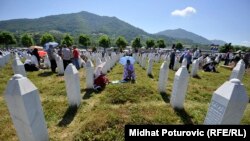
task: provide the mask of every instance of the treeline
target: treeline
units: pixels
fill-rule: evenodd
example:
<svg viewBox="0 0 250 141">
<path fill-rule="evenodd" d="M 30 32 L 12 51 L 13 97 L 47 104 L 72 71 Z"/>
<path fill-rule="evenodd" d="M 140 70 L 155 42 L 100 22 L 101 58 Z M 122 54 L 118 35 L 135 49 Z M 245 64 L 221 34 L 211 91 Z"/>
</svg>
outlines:
<svg viewBox="0 0 250 141">
<path fill-rule="evenodd" d="M 233 52 L 239 51 L 239 50 L 243 52 L 250 52 L 250 47 L 240 46 L 236 46 L 238 45 L 234 46 L 230 43 L 227 43 L 223 45 L 224 46 L 219 47 L 219 52 L 226 53 L 230 51 Z"/>
<path fill-rule="evenodd" d="M 105 34 L 103 34 L 92 36 L 94 35 L 81 34 L 78 36 L 72 36 L 69 34 L 47 33 L 39 34 L 41 33 L 33 33 L 15 34 L 8 32 L 4 31 L 0 32 L 0 33 L 0 44 L 5 47 L 12 46 L 25 47 L 29 47 L 33 45 L 44 46 L 45 43 L 54 41 L 57 42 L 62 45 L 65 44 L 68 46 L 72 46 L 74 44 L 84 48 L 91 48 L 100 46 L 106 48 L 113 46 L 119 47 L 119 48 L 123 49 L 127 46 L 131 46 L 135 48 L 145 47 L 147 48 L 151 48 L 155 47 L 164 48 L 172 44 L 168 43 L 163 39 L 158 39 L 148 38 L 145 40 L 139 36 L 128 42 L 126 38 L 122 36 L 118 36 L 117 38 L 111 37 Z M 179 43 L 180 47 L 182 47 L 182 43 Z"/>
<path fill-rule="evenodd" d="M 112 37 L 109 36 L 105 34 L 99 34 L 93 35 L 81 34 L 77 36 L 73 36 L 67 33 L 68 34 L 56 33 L 58 32 L 50 33 L 22 33 L 24 34 L 13 33 L 5 31 L 0 31 L 0 46 L 3 47 L 29 47 L 33 45 L 44 46 L 45 43 L 54 41 L 60 44 L 61 45 L 65 44 L 68 46 L 77 45 L 81 48 L 91 48 L 95 49 L 95 48 L 100 46 L 105 48 L 112 47 L 120 47 L 118 48 L 123 49 L 127 46 L 131 46 L 134 48 L 139 48 L 143 47 L 150 48 L 164 48 L 168 46 L 172 46 L 173 42 L 166 42 L 166 40 L 162 38 L 158 39 L 151 38 L 149 37 L 145 39 L 142 37 L 138 36 L 132 40 L 131 41 L 127 41 L 127 40 L 124 36 Z M 225 53 L 229 51 L 233 51 L 234 52 L 240 50 L 244 52 L 250 52 L 250 48 L 249 47 L 241 46 L 234 46 L 230 43 L 228 43 L 224 45 L 219 47 L 219 51 L 223 53 Z M 182 43 L 177 41 L 177 42 L 173 43 L 176 44 L 176 49 L 180 50 L 184 48 Z M 192 48 L 196 48 L 196 47 L 205 49 L 204 48 L 204 46 L 198 45 L 193 45 Z M 205 48 L 209 49 L 209 46 L 205 46 Z"/>
</svg>

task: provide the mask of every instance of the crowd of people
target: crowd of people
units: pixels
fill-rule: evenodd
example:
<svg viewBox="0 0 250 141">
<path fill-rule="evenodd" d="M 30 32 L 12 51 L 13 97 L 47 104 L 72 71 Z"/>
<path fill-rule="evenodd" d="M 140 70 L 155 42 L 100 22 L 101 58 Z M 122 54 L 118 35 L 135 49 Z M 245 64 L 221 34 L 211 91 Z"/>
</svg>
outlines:
<svg viewBox="0 0 250 141">
<path fill-rule="evenodd" d="M 181 65 L 184 58 L 187 62 L 186 67 L 189 73 L 190 71 L 190 66 L 192 62 L 198 59 L 200 68 L 201 69 L 206 72 L 217 72 L 216 68 L 220 61 L 224 61 L 224 65 L 229 65 L 233 63 L 236 64 L 240 59 L 244 60 L 246 68 L 248 68 L 250 59 L 250 52 L 243 54 L 239 51 L 236 55 L 230 50 L 224 54 L 215 53 L 214 50 L 218 48 L 215 48 L 210 54 L 206 53 L 202 53 L 201 49 L 195 48 L 193 50 L 187 49 L 181 52 L 179 51 L 177 52 L 175 44 L 173 44 L 171 52 L 168 52 L 167 55 L 169 55 L 170 60 L 169 65 L 169 69 L 174 70 L 175 63 L 180 63 L 177 65 Z M 51 71 L 56 72 L 57 65 L 56 60 L 56 55 L 60 56 L 63 61 L 64 71 L 68 65 L 68 64 L 72 63 L 78 70 L 80 69 L 79 58 L 83 58 L 86 62 L 88 58 L 79 51 L 76 46 L 69 47 L 66 45 L 62 45 L 56 50 L 51 44 L 46 51 L 50 64 Z M 32 56 L 24 61 L 24 66 L 26 71 L 37 71 L 42 68 L 42 64 L 44 63 L 44 56 L 40 56 L 38 48 L 34 48 L 33 50 L 29 50 L 26 52 Z M 98 66 L 97 65 L 94 75 L 94 88 L 98 90 L 102 90 L 106 85 L 110 83 L 110 82 L 106 75 L 102 73 L 102 69 L 106 62 L 104 62 Z M 135 83 L 135 79 L 136 77 L 135 73 L 135 69 L 133 65 L 130 60 L 126 60 L 128 61 L 124 65 L 122 82 L 130 82 Z M 24 54 L 16 52 L 21 56 Z M 2 53 L 0 50 L 0 56 Z M 131 56 L 133 54 L 128 54 Z M 144 53 L 140 54 L 141 55 Z"/>
</svg>

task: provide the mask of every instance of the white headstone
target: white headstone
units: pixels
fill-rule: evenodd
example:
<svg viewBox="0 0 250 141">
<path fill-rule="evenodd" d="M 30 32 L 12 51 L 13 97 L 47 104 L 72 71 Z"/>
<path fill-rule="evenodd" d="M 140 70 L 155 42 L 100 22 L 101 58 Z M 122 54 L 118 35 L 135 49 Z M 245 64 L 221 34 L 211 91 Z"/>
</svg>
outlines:
<svg viewBox="0 0 250 141">
<path fill-rule="evenodd" d="M 197 76 L 197 74 L 199 66 L 199 61 L 197 59 L 193 61 L 192 66 L 191 76 L 193 77 Z"/>
<path fill-rule="evenodd" d="M 86 88 L 89 89 L 93 89 L 94 85 L 94 66 L 92 62 L 90 61 L 92 60 L 88 60 L 86 64 Z"/>
<path fill-rule="evenodd" d="M 142 67 L 142 56 L 138 56 L 138 61 L 140 66 Z"/>
<path fill-rule="evenodd" d="M 143 55 L 141 64 L 142 68 L 146 69 L 146 67 L 147 57 L 144 55 Z"/>
<path fill-rule="evenodd" d="M 187 66 L 187 61 L 185 57 L 182 61 L 182 62 L 181 66 L 184 67 L 182 66 Z"/>
<path fill-rule="evenodd" d="M 44 62 L 44 67 L 46 68 L 50 68 L 51 66 L 50 59 L 49 61 L 48 55 L 45 55 Z"/>
<path fill-rule="evenodd" d="M 153 59 L 149 59 L 148 62 L 147 75 L 152 75 L 152 71 L 153 63 L 154 60 Z"/>
<path fill-rule="evenodd" d="M 155 56 L 155 61 L 158 63 L 160 60 L 160 55 L 159 54 Z"/>
<path fill-rule="evenodd" d="M 102 62 L 100 58 L 98 56 L 96 59 L 96 64 L 95 62 L 96 66 L 97 66 L 101 64 Z"/>
<path fill-rule="evenodd" d="M 5 63 L 3 56 L 0 55 L 0 67 L 4 67 Z"/>
<path fill-rule="evenodd" d="M 218 55 L 215 59 L 216 64 L 217 63 L 220 63 L 220 55 Z"/>
<path fill-rule="evenodd" d="M 63 75 L 64 73 L 64 67 L 63 62 L 60 56 L 57 55 L 56 57 L 57 69 L 59 75 Z"/>
<path fill-rule="evenodd" d="M 231 79 L 235 78 L 240 80 L 241 82 L 245 71 L 245 64 L 243 60 L 241 59 L 237 64 L 232 71 L 230 78 Z"/>
<path fill-rule="evenodd" d="M 111 59 L 109 55 L 106 60 L 107 60 L 106 65 L 108 66 L 106 66 L 108 71 L 110 71 L 111 67 L 111 63 L 110 65 L 111 61 Z"/>
<path fill-rule="evenodd" d="M 184 102 L 187 89 L 189 76 L 186 66 L 186 59 L 184 59 L 182 65 L 182 67 L 178 69 L 178 70 L 175 74 L 174 82 L 171 96 L 170 103 L 173 108 L 179 109 L 183 109 L 184 107 Z"/>
<path fill-rule="evenodd" d="M 205 119 L 204 124 L 214 124 L 212 125 L 219 124 L 240 124 L 241 119 L 248 103 L 249 99 L 243 84 L 237 79 L 230 79 L 232 80 L 226 82 L 215 91 L 212 98 L 207 114 Z"/>
<path fill-rule="evenodd" d="M 18 53 L 15 53 L 15 59 L 20 59 Z M 7 57 L 6 56 L 6 58 L 7 58 Z"/>
<path fill-rule="evenodd" d="M 64 74 L 65 81 L 67 93 L 67 95 L 70 107 L 71 106 L 79 106 L 81 101 L 80 92 L 80 83 L 79 74 L 77 70 L 73 64 L 71 62 L 66 68 Z"/>
<path fill-rule="evenodd" d="M 168 77 L 168 71 L 169 69 L 167 61 L 164 61 L 161 66 L 160 69 L 159 79 L 158 84 L 158 91 L 161 93 L 166 93 L 166 85 Z"/>
<path fill-rule="evenodd" d="M 175 58 L 174 67 L 173 68 L 175 71 L 178 70 L 179 66 L 178 60 L 176 56 Z"/>
<path fill-rule="evenodd" d="M 109 73 L 108 72 L 108 64 L 107 63 L 108 61 L 105 57 L 103 62 L 105 62 L 105 64 L 102 69 L 102 73 L 105 74 Z"/>
<path fill-rule="evenodd" d="M 79 67 L 82 68 L 83 66 L 83 60 L 80 56 L 78 59 L 78 61 Z"/>
<path fill-rule="evenodd" d="M 24 65 L 21 61 L 20 59 L 14 59 L 13 62 L 12 67 L 15 75 L 16 74 L 20 74 L 25 77 L 27 76 L 26 73 L 24 66 Z"/>
<path fill-rule="evenodd" d="M 33 63 L 34 64 L 38 67 L 39 66 L 38 61 L 35 55 L 32 55 L 31 58 L 31 60 Z"/>
<path fill-rule="evenodd" d="M 19 139 L 21 141 L 47 141 L 49 140 L 46 123 L 45 121 L 43 112 L 39 96 L 39 93 L 37 89 L 31 81 L 25 77 L 19 74 L 15 74 L 9 81 L 7 87 L 5 91 L 5 99 L 7 103 L 7 105 Z"/>
</svg>

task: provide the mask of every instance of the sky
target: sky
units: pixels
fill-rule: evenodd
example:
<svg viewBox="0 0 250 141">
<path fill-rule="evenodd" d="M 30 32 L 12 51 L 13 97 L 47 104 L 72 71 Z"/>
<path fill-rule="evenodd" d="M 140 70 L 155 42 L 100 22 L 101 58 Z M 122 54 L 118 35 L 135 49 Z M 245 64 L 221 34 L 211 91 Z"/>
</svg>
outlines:
<svg viewBox="0 0 250 141">
<path fill-rule="evenodd" d="M 250 46 L 250 0 L 0 0 L 0 21 L 4 20 L 24 18 L 37 18 L 52 15 L 75 13 L 82 11 L 86 11 L 92 13 L 102 16 L 116 17 L 136 27 L 140 28 L 149 33 L 156 33 L 168 29 L 174 29 L 181 28 L 202 36 L 208 39 L 217 39 L 232 43 L 234 45 L 241 45 Z"/>
</svg>

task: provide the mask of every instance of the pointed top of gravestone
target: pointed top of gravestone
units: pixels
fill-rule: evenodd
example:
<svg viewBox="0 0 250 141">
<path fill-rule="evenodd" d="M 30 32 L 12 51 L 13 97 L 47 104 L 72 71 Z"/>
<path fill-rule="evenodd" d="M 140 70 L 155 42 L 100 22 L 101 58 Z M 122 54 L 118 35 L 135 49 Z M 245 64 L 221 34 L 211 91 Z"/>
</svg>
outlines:
<svg viewBox="0 0 250 141">
<path fill-rule="evenodd" d="M 187 65 L 187 61 L 185 57 L 182 62 L 182 67 L 186 67 Z"/>
<path fill-rule="evenodd" d="M 91 60 L 89 59 L 86 63 L 86 67 L 94 67 L 94 66 Z"/>
<path fill-rule="evenodd" d="M 15 53 L 15 58 L 18 59 L 19 59 L 19 57 L 18 53 Z"/>
<path fill-rule="evenodd" d="M 161 66 L 161 69 L 167 69 L 168 67 L 167 61 L 164 61 Z"/>
<path fill-rule="evenodd" d="M 245 65 L 244 61 L 242 59 L 236 64 L 243 65 L 244 64 Z"/>
<path fill-rule="evenodd" d="M 23 78 L 24 77 L 20 74 L 16 74 L 11 78 L 15 80 Z"/>
<path fill-rule="evenodd" d="M 64 74 L 67 74 L 65 75 L 69 74 L 73 74 L 78 73 L 78 71 L 75 66 L 71 63 L 66 67 L 66 68 L 64 72 Z"/>
<path fill-rule="evenodd" d="M 241 84 L 240 80 L 238 79 L 234 78 L 230 80 L 231 83 L 240 84 Z"/>
<path fill-rule="evenodd" d="M 170 55 L 166 55 L 165 57 L 166 61 L 170 61 Z"/>
</svg>

